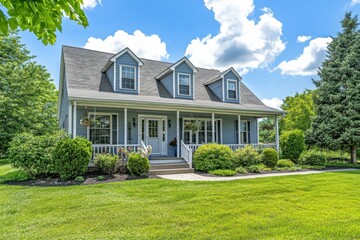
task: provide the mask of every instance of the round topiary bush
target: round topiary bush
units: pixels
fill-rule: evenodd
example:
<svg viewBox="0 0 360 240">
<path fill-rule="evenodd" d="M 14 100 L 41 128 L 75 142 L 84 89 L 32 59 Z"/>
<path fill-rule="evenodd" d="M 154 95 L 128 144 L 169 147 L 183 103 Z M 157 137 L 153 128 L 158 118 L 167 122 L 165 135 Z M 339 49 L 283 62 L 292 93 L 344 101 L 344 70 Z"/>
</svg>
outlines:
<svg viewBox="0 0 360 240">
<path fill-rule="evenodd" d="M 291 160 L 287 159 L 280 159 L 277 164 L 277 167 L 282 168 L 287 168 L 294 167 L 295 165 Z"/>
<path fill-rule="evenodd" d="M 301 154 L 305 149 L 305 139 L 304 134 L 302 130 L 291 130 L 293 131 L 288 131 L 283 133 L 280 138 L 280 142 L 281 154 L 282 158 L 290 159 L 291 160 L 296 163 L 297 163 L 299 158 Z"/>
<path fill-rule="evenodd" d="M 300 157 L 299 163 L 303 165 L 320 166 L 324 166 L 326 162 L 326 154 L 322 153 L 324 152 L 313 150 L 309 150 L 303 152 Z"/>
<path fill-rule="evenodd" d="M 278 161 L 278 154 L 276 150 L 272 148 L 265 148 L 262 154 L 262 160 L 264 164 L 268 167 L 272 168 L 276 166 Z"/>
<path fill-rule="evenodd" d="M 252 165 L 256 165 L 262 163 L 261 156 L 257 150 L 251 146 L 249 145 L 248 145 L 244 147 L 246 148 L 241 148 L 237 149 L 234 155 L 233 161 L 233 165 L 235 168 L 240 167 L 247 167 Z"/>
<path fill-rule="evenodd" d="M 128 160 L 127 167 L 129 171 L 132 175 L 141 176 L 147 175 L 149 171 L 150 166 L 149 161 L 147 157 L 143 157 L 140 153 L 131 153 L 129 156 Z"/>
<path fill-rule="evenodd" d="M 92 145 L 90 141 L 81 137 L 77 137 L 73 139 L 67 138 L 62 140 L 58 142 L 53 152 L 53 156 L 55 163 L 57 172 L 62 180 L 72 179 L 85 173 L 89 164 L 92 153 Z"/>
<path fill-rule="evenodd" d="M 207 172 L 219 169 L 233 169 L 232 163 L 233 157 L 233 151 L 228 146 L 214 143 L 210 143 L 201 146 L 196 150 L 193 157 L 194 161 L 195 169 L 201 171 L 207 171 Z"/>
</svg>

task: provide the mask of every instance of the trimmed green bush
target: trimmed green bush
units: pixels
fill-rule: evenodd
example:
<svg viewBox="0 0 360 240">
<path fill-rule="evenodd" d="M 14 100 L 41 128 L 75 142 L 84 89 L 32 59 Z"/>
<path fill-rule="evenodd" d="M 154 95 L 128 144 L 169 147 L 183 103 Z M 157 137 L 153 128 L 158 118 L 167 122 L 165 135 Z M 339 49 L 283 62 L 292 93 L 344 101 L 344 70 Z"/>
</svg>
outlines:
<svg viewBox="0 0 360 240">
<path fill-rule="evenodd" d="M 262 162 L 268 167 L 273 168 L 277 165 L 278 159 L 278 154 L 276 150 L 272 148 L 267 148 L 263 150 L 262 157 Z"/>
<path fill-rule="evenodd" d="M 8 151 L 8 156 L 11 163 L 13 167 L 22 169 L 23 170 L 33 177 L 45 177 L 51 175 L 56 175 L 56 170 L 55 163 L 52 155 L 56 144 L 62 139 L 68 138 L 68 135 L 63 131 L 57 131 L 50 135 L 37 136 L 27 133 L 22 133 L 15 136 L 11 142 Z"/>
<path fill-rule="evenodd" d="M 300 157 L 299 163 L 303 165 L 320 166 L 324 166 L 326 163 L 326 155 L 322 152 L 314 150 L 309 150 L 303 152 Z"/>
<path fill-rule="evenodd" d="M 235 168 L 240 167 L 245 167 L 253 165 L 259 164 L 263 161 L 261 161 L 261 156 L 256 149 L 249 145 L 248 145 L 244 147 L 246 148 L 241 148 L 237 149 L 234 155 L 233 162 L 233 164 Z"/>
<path fill-rule="evenodd" d="M 141 176 L 147 175 L 149 171 L 150 166 L 148 158 L 144 157 L 142 157 L 140 153 L 131 153 L 128 160 L 127 167 L 129 171 L 132 175 Z"/>
<path fill-rule="evenodd" d="M 287 159 L 280 159 L 277 163 L 277 167 L 282 168 L 290 168 L 295 166 L 295 165 L 291 160 Z"/>
<path fill-rule="evenodd" d="M 86 179 L 82 176 L 77 176 L 75 179 L 75 181 L 80 182 L 84 182 L 85 180 Z"/>
<path fill-rule="evenodd" d="M 245 169 L 247 168 L 241 167 L 239 167 L 235 169 L 236 172 L 240 174 L 245 174 L 249 172 Z"/>
<path fill-rule="evenodd" d="M 195 169 L 201 171 L 207 171 L 207 172 L 219 169 L 232 169 L 232 162 L 234 154 L 232 150 L 228 146 L 215 143 L 210 143 L 201 146 L 195 151 L 193 160 L 194 158 Z"/>
<path fill-rule="evenodd" d="M 304 134 L 302 130 L 293 130 L 291 131 L 287 131 L 281 134 L 280 140 L 281 156 L 283 158 L 289 159 L 296 163 L 297 163 L 299 158 L 301 154 L 305 149 L 305 139 Z"/>
<path fill-rule="evenodd" d="M 261 173 L 265 171 L 272 170 L 268 168 L 263 164 L 255 164 L 257 165 L 252 165 L 247 167 L 248 172 L 257 173 Z"/>
<path fill-rule="evenodd" d="M 210 172 L 211 174 L 221 176 L 232 176 L 236 175 L 236 171 L 227 169 L 219 169 L 211 171 Z"/>
<path fill-rule="evenodd" d="M 72 179 L 79 175 L 83 175 L 86 171 L 91 157 L 92 151 L 92 146 L 91 142 L 84 138 L 80 137 L 77 137 L 73 139 L 67 138 L 59 141 L 56 146 L 53 152 L 53 157 L 55 161 L 56 170 L 62 180 Z"/>
<path fill-rule="evenodd" d="M 108 154 L 106 153 L 101 153 L 103 154 L 98 154 L 95 156 L 94 163 L 100 170 L 102 173 L 110 175 L 114 173 L 119 170 L 120 164 L 120 162 L 117 155 Z"/>
</svg>

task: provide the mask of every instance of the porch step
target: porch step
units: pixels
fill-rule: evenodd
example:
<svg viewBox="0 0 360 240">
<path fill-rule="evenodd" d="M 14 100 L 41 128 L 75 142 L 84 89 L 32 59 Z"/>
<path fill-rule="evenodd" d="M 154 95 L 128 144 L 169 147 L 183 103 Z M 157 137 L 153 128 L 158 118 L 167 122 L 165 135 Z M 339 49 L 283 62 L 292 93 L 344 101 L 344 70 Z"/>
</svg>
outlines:
<svg viewBox="0 0 360 240">
<path fill-rule="evenodd" d="M 187 163 L 184 159 L 178 158 L 180 159 L 173 158 L 171 159 L 154 159 L 150 160 L 150 165 L 154 165 L 169 164 L 174 164 Z"/>
<path fill-rule="evenodd" d="M 157 175 L 174 174 L 191 173 L 195 172 L 194 171 L 194 169 L 190 168 L 177 168 L 175 169 L 162 169 L 150 170 L 149 174 L 152 175 Z"/>
<path fill-rule="evenodd" d="M 187 163 L 175 163 L 171 164 L 150 164 L 150 170 L 154 170 L 167 169 L 172 169 L 185 168 L 189 168 L 189 164 Z"/>
</svg>

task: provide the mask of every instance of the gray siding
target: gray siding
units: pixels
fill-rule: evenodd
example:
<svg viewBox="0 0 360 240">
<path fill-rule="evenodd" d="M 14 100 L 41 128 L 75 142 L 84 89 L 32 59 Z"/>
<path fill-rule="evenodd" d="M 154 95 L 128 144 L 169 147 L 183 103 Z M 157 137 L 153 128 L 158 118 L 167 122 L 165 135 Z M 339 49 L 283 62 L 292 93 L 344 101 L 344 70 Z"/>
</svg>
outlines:
<svg viewBox="0 0 360 240">
<path fill-rule="evenodd" d="M 175 68 L 175 97 L 178 98 L 188 99 L 192 99 L 194 98 L 193 93 L 194 84 L 193 79 L 193 70 L 184 62 Z M 190 74 L 190 95 L 179 95 L 178 92 L 178 75 L 179 73 Z"/>
<path fill-rule="evenodd" d="M 124 54 L 117 58 L 115 63 L 116 65 L 116 74 L 115 91 L 123 93 L 138 94 L 138 90 L 139 84 L 138 85 L 139 80 L 139 76 L 138 71 L 139 71 L 138 66 L 138 62 L 134 59 L 127 53 L 124 53 Z M 135 67 L 135 90 L 127 89 L 121 89 L 120 86 L 120 65 L 132 66 Z"/>
<path fill-rule="evenodd" d="M 223 100 L 223 94 L 222 83 L 222 79 L 219 80 L 208 85 L 208 86 L 217 97 L 221 100 Z"/>
<path fill-rule="evenodd" d="M 68 119 L 69 109 L 68 94 L 67 90 L 66 79 L 64 78 L 62 89 L 62 93 L 60 106 L 59 121 L 60 129 L 65 129 L 67 132 L 68 130 Z"/>
<path fill-rule="evenodd" d="M 111 84 L 114 90 L 114 64 L 110 65 L 112 66 L 106 71 L 107 78 L 108 77 Z"/>
<path fill-rule="evenodd" d="M 171 95 L 171 96 L 175 97 L 173 95 L 173 74 L 172 72 L 168 74 L 160 80 L 161 82 Z"/>
<path fill-rule="evenodd" d="M 224 90 L 225 98 L 225 102 L 234 103 L 239 103 L 240 101 L 239 92 L 240 94 L 240 79 L 231 71 L 229 71 L 224 77 L 224 86 L 225 92 Z M 227 80 L 229 79 L 238 81 L 237 82 L 237 98 L 236 100 L 232 99 L 228 99 L 227 96 Z"/>
</svg>

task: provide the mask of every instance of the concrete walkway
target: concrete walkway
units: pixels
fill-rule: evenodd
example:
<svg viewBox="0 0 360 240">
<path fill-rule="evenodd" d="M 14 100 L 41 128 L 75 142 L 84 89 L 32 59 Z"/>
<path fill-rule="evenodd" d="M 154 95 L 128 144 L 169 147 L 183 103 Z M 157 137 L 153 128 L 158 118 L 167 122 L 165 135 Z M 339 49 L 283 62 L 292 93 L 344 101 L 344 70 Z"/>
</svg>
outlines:
<svg viewBox="0 0 360 240">
<path fill-rule="evenodd" d="M 336 169 L 332 170 L 314 170 L 304 171 L 292 172 L 280 173 L 258 174 L 251 175 L 233 176 L 228 177 L 210 176 L 205 176 L 194 173 L 179 174 L 163 175 L 158 175 L 158 177 L 166 179 L 174 180 L 195 181 L 227 181 L 245 179 L 263 178 L 268 177 L 285 176 L 298 175 L 302 175 L 317 174 L 327 172 L 334 172 L 353 171 L 357 171 L 360 169 Z"/>
</svg>

